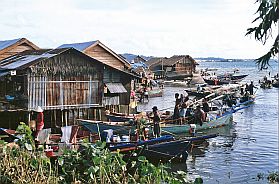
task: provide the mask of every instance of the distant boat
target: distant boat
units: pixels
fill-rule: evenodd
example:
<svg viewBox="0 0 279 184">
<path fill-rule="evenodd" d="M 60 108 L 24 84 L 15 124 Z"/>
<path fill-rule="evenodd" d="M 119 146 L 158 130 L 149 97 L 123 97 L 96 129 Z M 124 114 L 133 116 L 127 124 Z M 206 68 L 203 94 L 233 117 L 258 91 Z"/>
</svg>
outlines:
<svg viewBox="0 0 279 184">
<path fill-rule="evenodd" d="M 279 88 L 279 80 L 278 79 L 276 80 L 272 83 L 273 88 L 274 87 Z"/>
<path fill-rule="evenodd" d="M 154 89 L 150 89 L 148 92 L 148 98 L 158 97 L 162 97 L 163 93 L 163 89 L 159 88 L 152 88 Z"/>
<path fill-rule="evenodd" d="M 203 97 L 202 98 L 207 96 L 212 93 L 209 91 L 203 91 L 197 92 L 199 91 L 187 90 L 188 89 L 185 90 L 189 96 Z"/>
<path fill-rule="evenodd" d="M 212 85 L 219 85 L 228 84 L 232 81 L 228 80 L 222 80 L 216 79 L 218 80 L 214 79 L 205 79 L 204 77 L 204 80 L 207 84 Z"/>
<path fill-rule="evenodd" d="M 173 87 L 187 87 L 188 85 L 186 81 L 177 81 L 171 80 L 167 80 L 165 81 L 164 82 L 164 86 Z"/>
</svg>

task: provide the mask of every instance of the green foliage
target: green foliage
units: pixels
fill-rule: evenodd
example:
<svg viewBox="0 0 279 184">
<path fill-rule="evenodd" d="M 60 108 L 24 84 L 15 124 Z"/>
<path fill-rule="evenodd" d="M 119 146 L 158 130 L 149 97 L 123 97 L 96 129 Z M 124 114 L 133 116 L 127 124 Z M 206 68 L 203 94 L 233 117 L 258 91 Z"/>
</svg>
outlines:
<svg viewBox="0 0 279 184">
<path fill-rule="evenodd" d="M 260 22 L 257 26 L 252 28 L 248 28 L 247 31 L 246 35 L 249 35 L 254 33 L 255 40 L 261 41 L 264 45 L 271 36 L 272 38 L 272 26 L 277 24 L 279 17 L 279 0 L 255 0 L 257 1 L 255 2 L 260 4 L 258 9 L 256 13 L 258 16 L 252 23 Z M 270 58 L 274 56 L 278 53 L 279 45 L 279 35 L 277 35 L 273 44 L 269 52 L 268 52 L 263 56 L 257 59 L 256 58 L 256 62 L 261 70 L 269 66 L 269 62 Z"/>
<path fill-rule="evenodd" d="M 279 172 L 277 171 L 269 173 L 269 176 L 268 174 L 267 178 L 270 183 L 279 183 Z"/>
<path fill-rule="evenodd" d="M 279 172 L 277 171 L 273 171 L 275 172 L 269 172 L 268 174 L 264 173 L 258 173 L 256 178 L 258 181 L 267 179 L 269 183 L 274 184 L 272 183 L 276 184 L 274 183 L 279 183 Z"/>
<path fill-rule="evenodd" d="M 33 184 L 38 183 L 57 183 L 57 179 L 55 176 L 55 168 L 52 168 L 49 158 L 45 157 L 42 152 L 31 152 L 21 148 L 11 148 L 6 145 L 1 145 L 0 160 L 0 183 L 6 184 L 15 183 Z M 5 147 L 5 149 L 2 148 Z"/>
<path fill-rule="evenodd" d="M 80 152 L 72 150 L 66 151 L 62 156 L 58 158 L 59 167 L 61 168 L 59 174 L 61 183 L 66 183 L 77 182 L 79 181 L 83 183 L 151 183 L 172 183 L 174 184 L 179 183 L 183 183 L 187 182 L 186 173 L 171 173 L 167 171 L 165 166 L 163 165 L 156 166 L 150 163 L 145 157 L 141 156 L 136 161 L 132 161 L 129 167 L 127 167 L 127 163 L 123 160 L 123 155 L 117 152 L 116 153 L 112 153 L 108 150 L 104 148 L 104 143 L 98 143 L 94 146 L 92 146 L 87 144 L 83 146 L 84 150 Z"/>
<path fill-rule="evenodd" d="M 123 161 L 123 155 L 118 152 L 111 152 L 105 148 L 106 143 L 98 142 L 93 145 L 87 142 L 80 147 L 80 151 L 74 150 L 67 150 L 53 162 L 42 152 L 34 149 L 30 150 L 26 149 L 26 144 L 34 145 L 32 141 L 31 130 L 22 122 L 17 129 L 17 132 L 23 136 L 23 139 L 17 142 L 21 146 L 10 145 L 2 141 L 0 143 L 0 183 L 17 183 L 30 184 L 40 183 L 45 184 L 49 183 L 53 184 L 84 183 L 107 184 L 107 183 L 130 184 L 145 183 L 149 184 L 166 183 L 170 184 L 189 183 L 185 172 L 181 171 L 173 172 L 168 172 L 168 167 L 161 164 L 157 166 L 150 163 L 145 157 L 141 156 L 136 160 L 127 162 Z"/>
<path fill-rule="evenodd" d="M 19 146 L 22 148 L 26 148 L 28 150 L 34 150 L 35 146 L 34 138 L 32 136 L 32 132 L 29 126 L 28 127 L 25 123 L 21 122 L 20 121 L 20 125 L 17 127 L 16 131 L 17 135 L 21 137 L 18 141 Z"/>
</svg>

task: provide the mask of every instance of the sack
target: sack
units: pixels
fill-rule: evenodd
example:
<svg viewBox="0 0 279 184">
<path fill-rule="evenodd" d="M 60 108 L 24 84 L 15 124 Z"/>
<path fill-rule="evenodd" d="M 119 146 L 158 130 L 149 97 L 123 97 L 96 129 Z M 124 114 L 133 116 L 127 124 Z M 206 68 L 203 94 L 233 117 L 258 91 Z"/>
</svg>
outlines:
<svg viewBox="0 0 279 184">
<path fill-rule="evenodd" d="M 144 92 L 144 95 L 148 95 L 148 92 Z"/>
</svg>

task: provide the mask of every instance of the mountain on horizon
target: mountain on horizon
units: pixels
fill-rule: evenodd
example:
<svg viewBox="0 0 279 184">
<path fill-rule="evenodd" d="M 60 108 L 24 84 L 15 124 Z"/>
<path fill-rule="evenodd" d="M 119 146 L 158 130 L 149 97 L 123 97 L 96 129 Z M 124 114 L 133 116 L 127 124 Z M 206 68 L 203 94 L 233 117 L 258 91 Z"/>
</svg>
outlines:
<svg viewBox="0 0 279 184">
<path fill-rule="evenodd" d="M 227 60 L 225 58 L 215 57 L 196 57 L 198 58 L 193 58 L 199 60 L 213 61 L 222 61 Z"/>
</svg>

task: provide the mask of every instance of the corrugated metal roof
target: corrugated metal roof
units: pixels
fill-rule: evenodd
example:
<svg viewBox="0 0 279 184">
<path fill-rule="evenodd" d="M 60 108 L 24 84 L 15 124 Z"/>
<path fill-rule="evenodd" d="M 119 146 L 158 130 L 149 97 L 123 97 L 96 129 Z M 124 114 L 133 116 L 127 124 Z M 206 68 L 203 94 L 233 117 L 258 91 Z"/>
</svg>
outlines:
<svg viewBox="0 0 279 184">
<path fill-rule="evenodd" d="M 4 49 L 14 44 L 20 40 L 22 39 L 20 38 L 17 39 L 9 40 L 0 41 L 0 50 Z"/>
<path fill-rule="evenodd" d="M 80 51 L 82 51 L 89 47 L 90 46 L 97 42 L 98 41 L 90 41 L 88 42 L 76 43 L 68 44 L 64 44 L 58 47 L 59 48 L 71 48 L 71 47 L 76 49 Z"/>
<path fill-rule="evenodd" d="M 55 50 L 49 49 L 40 49 L 42 50 L 30 51 L 25 51 L 16 55 L 9 57 L 5 59 L 0 62 L 0 69 L 12 70 L 20 68 L 31 65 L 35 62 L 43 60 L 47 58 L 53 57 L 53 56 L 57 55 L 63 51 L 68 50 L 66 49 L 53 49 Z"/>
<path fill-rule="evenodd" d="M 0 77 L 4 76 L 10 73 L 10 71 L 4 70 L 0 70 Z"/>
<path fill-rule="evenodd" d="M 110 92 L 111 93 L 126 93 L 127 91 L 123 85 L 122 83 L 108 83 L 104 84 L 106 85 Z"/>
</svg>

